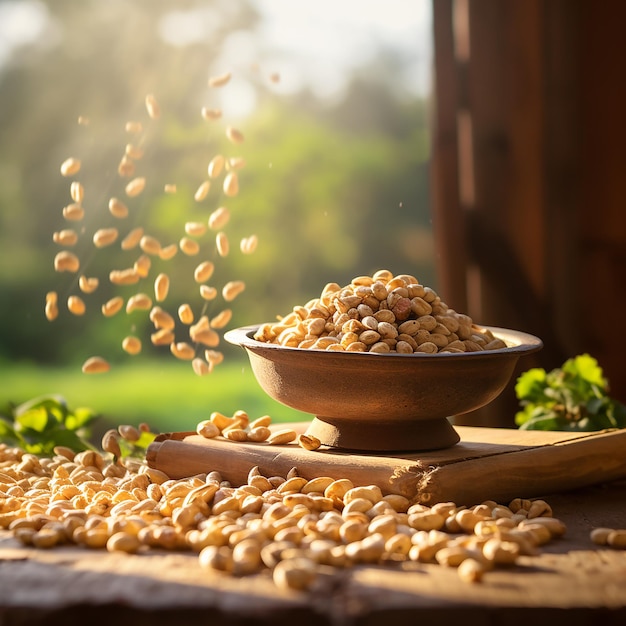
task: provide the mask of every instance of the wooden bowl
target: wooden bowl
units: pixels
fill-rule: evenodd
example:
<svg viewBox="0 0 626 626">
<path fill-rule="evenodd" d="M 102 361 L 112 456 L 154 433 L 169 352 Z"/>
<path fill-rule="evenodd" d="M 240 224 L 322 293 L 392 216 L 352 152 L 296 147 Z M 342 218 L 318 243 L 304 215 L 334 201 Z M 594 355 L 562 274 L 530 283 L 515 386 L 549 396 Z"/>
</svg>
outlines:
<svg viewBox="0 0 626 626">
<path fill-rule="evenodd" d="M 285 405 L 314 416 L 306 433 L 316 437 L 326 445 L 343 449 L 378 451 L 415 451 L 448 448 L 459 442 L 459 436 L 448 418 L 475 410 L 494 400 L 509 382 L 519 358 L 540 350 L 544 344 L 539 338 L 526 333 L 494 327 L 487 327 L 507 344 L 505 349 L 463 353 L 412 354 L 389 353 L 385 354 L 314 350 L 288 347 L 257 341 L 253 337 L 259 326 L 249 326 L 228 331 L 224 337 L 229 343 L 243 347 L 247 353 L 255 377 L 262 389 L 272 398 Z"/>
</svg>

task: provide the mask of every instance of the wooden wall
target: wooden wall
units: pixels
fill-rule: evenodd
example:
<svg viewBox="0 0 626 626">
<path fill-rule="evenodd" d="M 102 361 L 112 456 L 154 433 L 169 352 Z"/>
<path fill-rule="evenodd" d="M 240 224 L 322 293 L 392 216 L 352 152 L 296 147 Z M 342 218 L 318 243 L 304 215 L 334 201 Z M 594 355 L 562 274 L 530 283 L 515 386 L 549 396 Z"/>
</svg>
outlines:
<svg viewBox="0 0 626 626">
<path fill-rule="evenodd" d="M 616 0 L 433 0 L 435 55 L 435 79 L 432 158 L 432 202 L 440 296 L 450 305 L 481 323 L 527 331 L 543 338 L 544 350 L 521 360 L 510 386 L 495 403 L 455 422 L 511 427 L 517 406 L 513 388 L 516 376 L 529 367 L 556 368 L 567 358 L 586 351 L 598 359 L 611 383 L 612 394 L 626 402 L 626 327 L 626 121 L 626 39 L 620 31 L 626 20 L 626 2 Z"/>
</svg>

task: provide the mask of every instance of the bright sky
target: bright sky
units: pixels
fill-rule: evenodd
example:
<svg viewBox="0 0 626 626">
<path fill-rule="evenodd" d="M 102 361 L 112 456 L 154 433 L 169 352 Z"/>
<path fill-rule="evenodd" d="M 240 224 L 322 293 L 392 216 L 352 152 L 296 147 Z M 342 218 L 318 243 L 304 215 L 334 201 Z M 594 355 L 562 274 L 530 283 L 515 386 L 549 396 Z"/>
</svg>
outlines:
<svg viewBox="0 0 626 626">
<path fill-rule="evenodd" d="M 382 49 L 390 50 L 403 61 L 403 75 L 395 77 L 399 88 L 414 94 L 425 95 L 429 91 L 432 53 L 431 24 L 431 0 L 284 0 L 249 0 L 263 16 L 257 40 L 244 32 L 235 32 L 229 35 L 221 52 L 224 68 L 236 65 L 249 67 L 260 60 L 260 49 L 264 50 L 263 69 L 280 72 L 281 79 L 276 89 L 285 93 L 295 92 L 306 86 L 319 97 L 330 98 L 340 96 L 351 71 L 378 59 Z M 38 0 L 7 0 L 0 3 L 0 68 L 16 47 L 36 42 L 49 24 L 49 14 L 46 4 Z M 174 10 L 161 22 L 159 35 L 173 46 L 180 46 L 207 38 L 216 27 L 216 5 L 208 2 L 203 8 L 188 11 Z M 230 99 L 229 110 L 239 108 L 238 114 L 243 115 L 254 108 L 254 91 L 251 85 L 242 80 L 235 81 L 224 97 Z M 221 2 L 220 10 L 228 9 L 228 2 Z"/>
<path fill-rule="evenodd" d="M 430 0 L 314 0 L 309 2 L 289 0 L 252 0 L 253 4 L 266 16 L 261 31 L 267 45 L 282 57 L 282 64 L 287 58 L 290 72 L 301 77 L 302 82 L 307 81 L 320 96 L 341 88 L 348 71 L 375 60 L 382 45 L 404 58 L 407 66 L 406 75 L 399 78 L 409 92 L 425 94 L 429 89 L 431 55 Z"/>
<path fill-rule="evenodd" d="M 45 29 L 49 18 L 47 7 L 42 3 L 36 0 L 20 2 L 14 0 L 0 3 L 0 67 L 5 64 L 14 48 L 32 43 L 40 37 Z"/>
<path fill-rule="evenodd" d="M 426 96 L 430 88 L 432 52 L 431 19 L 431 0 L 311 0 L 250 0 L 264 18 L 255 37 L 245 32 L 233 32 L 226 40 L 216 65 L 224 68 L 249 67 L 262 59 L 262 71 L 280 73 L 280 82 L 274 87 L 278 93 L 292 93 L 307 87 L 320 98 L 338 98 L 346 86 L 352 70 L 366 66 L 380 58 L 381 50 L 390 50 L 403 61 L 403 74 L 392 77 L 398 89 L 414 95 Z M 173 45 L 182 45 L 208 37 L 215 25 L 214 10 L 208 4 L 205 9 L 190 11 L 174 11 L 161 23 L 161 36 Z M 255 108 L 255 95 L 253 85 L 236 75 L 228 90 L 221 92 L 222 106 L 236 116 L 245 116 Z M 383 64 L 380 71 L 387 70 Z"/>
</svg>

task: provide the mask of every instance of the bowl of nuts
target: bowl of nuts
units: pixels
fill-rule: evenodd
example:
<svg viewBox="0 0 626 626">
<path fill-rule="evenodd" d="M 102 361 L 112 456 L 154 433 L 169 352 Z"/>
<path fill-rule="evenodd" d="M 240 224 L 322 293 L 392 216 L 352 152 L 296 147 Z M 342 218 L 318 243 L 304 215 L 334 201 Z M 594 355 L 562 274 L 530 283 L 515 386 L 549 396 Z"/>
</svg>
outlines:
<svg viewBox="0 0 626 626">
<path fill-rule="evenodd" d="M 432 289 L 421 285 L 415 277 L 403 274 L 394 276 L 388 270 L 381 270 L 370 276 L 359 276 L 344 287 L 329 282 L 319 296 L 274 322 L 234 329 L 225 334 L 225 340 L 246 350 L 256 381 L 270 397 L 287 406 L 314 416 L 306 432 L 328 446 L 347 450 L 378 451 L 415 451 L 441 449 L 455 445 L 460 439 L 449 418 L 475 410 L 494 400 L 508 384 L 519 358 L 540 350 L 543 344 L 539 338 L 524 332 L 475 324 L 470 317 L 448 307 Z"/>
</svg>

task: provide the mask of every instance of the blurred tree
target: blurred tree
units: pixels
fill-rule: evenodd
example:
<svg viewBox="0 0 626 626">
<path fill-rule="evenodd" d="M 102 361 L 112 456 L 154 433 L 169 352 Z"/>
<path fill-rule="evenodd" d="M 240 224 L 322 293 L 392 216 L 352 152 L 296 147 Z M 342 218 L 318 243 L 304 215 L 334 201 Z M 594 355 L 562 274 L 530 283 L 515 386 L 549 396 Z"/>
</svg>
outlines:
<svg viewBox="0 0 626 626">
<path fill-rule="evenodd" d="M 427 186 L 428 140 L 426 102 L 391 89 L 389 73 L 367 67 L 353 77 L 344 100 L 329 106 L 306 92 L 279 98 L 253 67 L 236 67 L 257 90 L 257 109 L 240 123 L 246 139 L 242 146 L 230 144 L 224 136 L 228 110 L 221 121 L 207 122 L 199 115 L 202 106 L 214 106 L 213 95 L 206 85 L 208 75 L 224 70 L 216 65 L 224 38 L 233 31 L 254 31 L 259 17 L 246 2 L 176 2 L 178 11 L 201 7 L 215 12 L 212 38 L 183 47 L 170 46 L 158 35 L 163 16 L 172 11 L 173 2 L 143 0 L 106 2 L 59 0 L 45 2 L 50 15 L 49 28 L 39 44 L 19 49 L 0 71 L 0 332 L 0 358 L 78 362 L 96 351 L 122 358 L 119 342 L 128 331 L 147 335 L 151 326 L 143 312 L 103 319 L 98 310 L 102 302 L 118 292 L 127 297 L 137 290 L 148 291 L 157 272 L 167 271 L 173 280 L 168 307 L 188 300 L 199 312 L 204 304 L 190 275 L 200 258 L 179 255 L 168 263 L 155 258 L 146 284 L 115 289 L 106 279 L 110 269 L 130 266 L 139 254 L 114 247 L 96 250 L 90 242 L 95 229 L 115 225 L 124 233 L 138 224 L 167 244 L 179 241 L 186 221 L 205 221 L 212 210 L 223 204 L 230 208 L 231 255 L 221 260 L 209 235 L 202 240 L 202 257 L 215 261 L 214 285 L 233 279 L 245 280 L 248 289 L 234 303 L 231 327 L 271 319 L 318 294 L 327 281 L 347 282 L 354 276 L 384 267 L 396 272 L 413 272 L 426 284 L 435 286 Z M 62 219 L 61 209 L 70 202 L 70 180 L 60 176 L 59 166 L 68 155 L 80 158 L 84 165 L 78 177 L 85 186 L 85 220 L 80 223 L 81 238 L 75 249 L 88 275 L 100 276 L 100 289 L 86 297 L 88 315 L 72 317 L 63 309 L 51 325 L 42 314 L 45 292 L 57 289 L 61 300 L 77 290 L 74 277 L 54 272 L 52 260 L 60 248 L 50 240 L 54 231 L 73 226 Z M 117 167 L 129 137 L 123 126 L 130 119 L 143 122 L 145 157 L 137 162 L 137 175 L 147 176 L 146 191 L 137 198 L 126 198 Z M 216 154 L 245 157 L 247 166 L 239 172 L 241 188 L 238 197 L 225 198 L 219 179 L 201 204 L 192 199 L 197 186 L 207 177 L 207 163 Z M 116 195 L 127 201 L 132 215 L 122 223 L 107 212 L 108 198 Z M 164 115 L 155 122 L 146 117 L 145 93 L 156 93 Z M 253 233 L 259 236 L 259 248 L 252 258 L 239 253 L 238 240 Z M 210 315 L 229 305 L 218 298 L 205 306 Z M 177 183 L 176 195 L 163 194 L 163 184 Z M 90 125 L 77 125 L 80 114 L 89 117 Z"/>
</svg>

